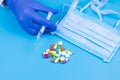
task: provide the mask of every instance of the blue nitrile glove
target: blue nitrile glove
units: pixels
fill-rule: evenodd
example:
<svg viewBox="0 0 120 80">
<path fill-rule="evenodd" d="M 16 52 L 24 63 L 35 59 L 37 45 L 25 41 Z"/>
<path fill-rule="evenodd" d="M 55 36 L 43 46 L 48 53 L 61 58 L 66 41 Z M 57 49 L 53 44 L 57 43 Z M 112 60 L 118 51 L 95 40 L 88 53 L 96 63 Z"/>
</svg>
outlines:
<svg viewBox="0 0 120 80">
<path fill-rule="evenodd" d="M 33 35 L 37 35 L 38 32 L 42 25 L 46 26 L 46 30 L 44 31 L 48 32 L 52 32 L 56 30 L 56 25 L 48 20 L 39 15 L 38 12 L 40 11 L 45 13 L 48 14 L 48 12 L 52 12 L 54 14 L 58 13 L 58 11 L 53 9 L 51 9 L 34 0 L 5 0 L 6 5 L 10 8 L 16 17 L 19 23 L 25 31 Z"/>
</svg>

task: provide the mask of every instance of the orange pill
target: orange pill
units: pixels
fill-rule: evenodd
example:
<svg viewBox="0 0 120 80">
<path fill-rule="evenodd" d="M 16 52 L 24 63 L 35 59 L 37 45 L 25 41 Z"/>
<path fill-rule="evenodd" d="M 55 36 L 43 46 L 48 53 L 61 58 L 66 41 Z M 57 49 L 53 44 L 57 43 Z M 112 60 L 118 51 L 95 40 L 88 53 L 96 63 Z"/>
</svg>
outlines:
<svg viewBox="0 0 120 80">
<path fill-rule="evenodd" d="M 54 61 L 56 60 L 51 60 L 52 63 L 56 62 Z"/>
<path fill-rule="evenodd" d="M 62 47 L 61 50 L 62 51 L 65 49 Z"/>
</svg>

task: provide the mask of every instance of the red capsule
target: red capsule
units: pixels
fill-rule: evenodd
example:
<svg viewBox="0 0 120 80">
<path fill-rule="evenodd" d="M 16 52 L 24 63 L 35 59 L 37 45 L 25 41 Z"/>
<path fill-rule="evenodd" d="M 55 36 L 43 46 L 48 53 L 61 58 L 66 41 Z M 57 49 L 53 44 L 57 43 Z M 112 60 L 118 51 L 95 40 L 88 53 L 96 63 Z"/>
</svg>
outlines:
<svg viewBox="0 0 120 80">
<path fill-rule="evenodd" d="M 55 44 L 52 44 L 51 47 L 54 48 Z"/>
<path fill-rule="evenodd" d="M 44 54 L 44 58 L 49 58 L 50 57 L 49 54 Z"/>
<path fill-rule="evenodd" d="M 64 60 L 63 59 L 62 64 L 66 63 L 66 60 Z"/>
<path fill-rule="evenodd" d="M 51 46 L 50 51 L 53 51 L 55 49 L 52 47 Z"/>
</svg>

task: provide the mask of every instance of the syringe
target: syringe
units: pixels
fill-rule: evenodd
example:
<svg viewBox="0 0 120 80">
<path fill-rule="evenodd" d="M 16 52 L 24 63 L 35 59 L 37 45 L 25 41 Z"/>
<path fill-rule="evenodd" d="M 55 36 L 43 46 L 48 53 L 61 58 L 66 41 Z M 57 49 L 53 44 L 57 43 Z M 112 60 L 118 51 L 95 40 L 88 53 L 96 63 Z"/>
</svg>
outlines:
<svg viewBox="0 0 120 80">
<path fill-rule="evenodd" d="M 44 25 L 43 25 L 39 31 L 37 35 L 37 40 L 36 38 L 37 42 L 40 38 L 40 37 L 44 32 L 46 28 Z M 52 12 L 48 12 L 48 15 L 46 19 L 49 20 L 50 20 L 50 19 L 53 14 Z"/>
</svg>

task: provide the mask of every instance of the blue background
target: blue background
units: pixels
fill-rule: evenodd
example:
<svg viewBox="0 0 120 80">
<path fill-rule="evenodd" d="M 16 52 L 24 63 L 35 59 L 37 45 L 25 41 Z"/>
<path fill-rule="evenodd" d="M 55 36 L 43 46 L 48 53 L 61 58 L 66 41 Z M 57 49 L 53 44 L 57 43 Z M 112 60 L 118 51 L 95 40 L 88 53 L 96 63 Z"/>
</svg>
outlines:
<svg viewBox="0 0 120 80">
<path fill-rule="evenodd" d="M 41 38 L 37 44 L 35 44 L 35 41 L 36 37 L 28 34 L 24 31 L 21 28 L 17 22 L 14 16 L 10 10 L 0 7 L 0 80 L 119 80 L 120 78 L 120 51 L 119 49 L 115 56 L 110 63 L 105 63 L 100 59 L 81 49 L 70 43 L 57 36 L 49 34 L 44 34 Z M 51 44 L 60 41 L 61 39 L 64 43 L 64 47 L 72 51 L 73 53 L 73 57 L 72 55 L 70 61 L 65 64 L 56 64 L 50 63 L 50 59 L 43 59 L 42 54 L 49 46 Z M 38 0 L 42 3 L 48 6 L 49 7 L 61 10 L 63 5 L 63 4 L 72 2 L 72 0 Z M 112 9 L 117 11 L 120 12 L 120 7 L 119 9 L 120 1 L 120 0 L 109 0 L 109 1 L 108 5 L 107 3 L 105 8 L 107 8 Z M 116 20 L 108 17 L 103 17 L 107 24 L 108 23 L 112 25 L 114 25 L 114 24 Z M 84 4 L 89 1 L 87 0 L 80 0 L 80 6 L 84 6 Z M 57 18 L 58 18 L 59 14 L 53 17 L 54 22 Z M 91 13 L 91 11 L 88 12 Z"/>
</svg>

